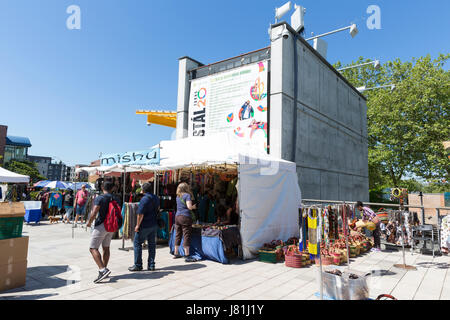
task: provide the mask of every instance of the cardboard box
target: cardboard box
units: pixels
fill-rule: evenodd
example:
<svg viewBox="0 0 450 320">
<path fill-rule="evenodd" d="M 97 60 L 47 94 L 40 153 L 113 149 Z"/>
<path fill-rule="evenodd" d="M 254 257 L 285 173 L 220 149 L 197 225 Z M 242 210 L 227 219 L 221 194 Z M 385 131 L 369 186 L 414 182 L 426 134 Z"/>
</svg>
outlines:
<svg viewBox="0 0 450 320">
<path fill-rule="evenodd" d="M 23 203 L 19 202 L 1 202 L 0 205 L 0 218 L 15 217 L 23 217 L 25 214 L 25 208 Z"/>
<path fill-rule="evenodd" d="M 0 265 L 0 292 L 16 288 L 25 286 L 26 282 L 27 261 L 23 261 L 17 263 L 5 265 Z"/>
<path fill-rule="evenodd" d="M 23 237 L 0 240 L 0 266 L 12 264 L 27 261 L 28 246 L 29 240 L 28 235 Z"/>
</svg>

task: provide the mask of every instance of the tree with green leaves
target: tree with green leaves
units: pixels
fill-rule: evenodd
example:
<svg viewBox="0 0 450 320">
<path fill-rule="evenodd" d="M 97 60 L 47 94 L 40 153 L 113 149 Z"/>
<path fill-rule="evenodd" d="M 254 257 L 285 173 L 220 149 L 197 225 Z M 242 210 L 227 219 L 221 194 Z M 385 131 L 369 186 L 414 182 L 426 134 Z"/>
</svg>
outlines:
<svg viewBox="0 0 450 320">
<path fill-rule="evenodd" d="M 21 161 L 14 160 L 7 162 L 5 165 L 5 169 L 19 174 L 26 175 L 30 177 L 30 181 L 34 183 L 41 180 L 45 180 L 45 176 L 44 178 L 39 172 L 37 168 L 35 163 L 28 161 Z"/>
<path fill-rule="evenodd" d="M 448 182 L 450 173 L 450 160 L 446 155 L 442 142 L 450 139 L 450 71 L 443 69 L 450 56 L 441 54 L 435 60 L 428 56 L 403 62 L 398 59 L 385 63 L 377 70 L 371 65 L 344 70 L 341 73 L 356 87 L 366 86 L 368 88 L 394 84 L 396 90 L 384 89 L 371 90 L 363 92 L 367 97 L 367 103 L 369 158 L 369 177 L 371 189 L 387 186 L 398 187 L 406 175 L 413 175 L 428 180 L 436 179 Z M 371 61 L 361 57 L 353 65 Z M 342 63 L 338 62 L 335 67 L 340 68 Z"/>
</svg>

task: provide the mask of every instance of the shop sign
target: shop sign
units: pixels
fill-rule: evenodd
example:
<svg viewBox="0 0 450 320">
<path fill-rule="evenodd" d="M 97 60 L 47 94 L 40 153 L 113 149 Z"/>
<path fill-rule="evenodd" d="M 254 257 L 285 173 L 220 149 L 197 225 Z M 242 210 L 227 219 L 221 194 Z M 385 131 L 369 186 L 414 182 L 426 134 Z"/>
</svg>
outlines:
<svg viewBox="0 0 450 320">
<path fill-rule="evenodd" d="M 118 164 L 125 165 L 158 165 L 160 162 L 160 148 L 152 148 L 154 149 L 139 151 L 135 151 L 122 153 L 110 154 L 101 156 L 100 161 L 100 166 L 110 166 Z"/>
</svg>

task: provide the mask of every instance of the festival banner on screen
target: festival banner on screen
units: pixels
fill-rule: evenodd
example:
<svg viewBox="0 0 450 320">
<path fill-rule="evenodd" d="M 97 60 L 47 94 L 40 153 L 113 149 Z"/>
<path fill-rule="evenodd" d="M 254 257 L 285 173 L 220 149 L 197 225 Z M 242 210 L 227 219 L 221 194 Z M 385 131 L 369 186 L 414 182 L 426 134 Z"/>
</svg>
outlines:
<svg viewBox="0 0 450 320">
<path fill-rule="evenodd" d="M 244 66 L 191 81 L 191 88 L 189 106 L 189 121 L 188 136 L 204 136 L 226 131 L 230 131 L 245 142 L 259 147 L 267 151 L 267 87 L 268 61 L 262 61 L 257 63 Z"/>
</svg>

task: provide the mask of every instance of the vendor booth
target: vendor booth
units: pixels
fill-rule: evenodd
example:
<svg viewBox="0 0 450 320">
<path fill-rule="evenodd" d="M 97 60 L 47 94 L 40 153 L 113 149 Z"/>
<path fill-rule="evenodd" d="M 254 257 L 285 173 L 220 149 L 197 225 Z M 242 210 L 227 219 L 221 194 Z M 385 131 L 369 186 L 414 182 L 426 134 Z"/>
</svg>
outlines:
<svg viewBox="0 0 450 320">
<path fill-rule="evenodd" d="M 147 164 L 133 164 L 125 165 L 120 161 L 121 157 L 117 156 L 118 162 L 97 167 L 86 167 L 77 169 L 93 173 L 102 172 L 153 172 L 154 190 L 169 210 L 168 225 L 173 224 L 176 209 L 175 200 L 176 187 L 180 181 L 188 182 L 194 192 L 195 201 L 198 205 L 197 218 L 193 226 L 193 237 L 191 245 L 191 255 L 199 259 L 209 259 L 225 263 L 229 263 L 225 253 L 238 243 L 243 259 L 255 258 L 263 244 L 273 239 L 286 239 L 299 236 L 298 209 L 301 199 L 295 163 L 273 158 L 266 154 L 247 145 L 241 145 L 236 137 L 227 133 L 200 138 L 196 137 L 161 142 L 153 148 L 159 149 L 159 163 Z M 234 225 L 221 225 L 218 212 L 237 199 L 239 220 Z M 169 246 L 173 249 L 174 229 L 170 228 Z M 209 201 L 205 202 L 206 197 Z"/>
<path fill-rule="evenodd" d="M 5 169 L 1 167 L 0 168 L 0 183 L 29 183 L 29 179 L 30 180 L 29 176 L 18 174 L 14 172 Z"/>
<path fill-rule="evenodd" d="M 0 167 L 0 201 L 4 201 L 8 198 L 9 200 L 14 201 L 20 200 L 20 191 L 14 186 L 8 190 L 8 184 L 19 184 L 22 186 L 18 189 L 26 188 L 26 184 L 28 184 L 30 179 L 29 176 L 18 174 Z M 7 197 L 8 193 L 10 195 Z"/>
</svg>

